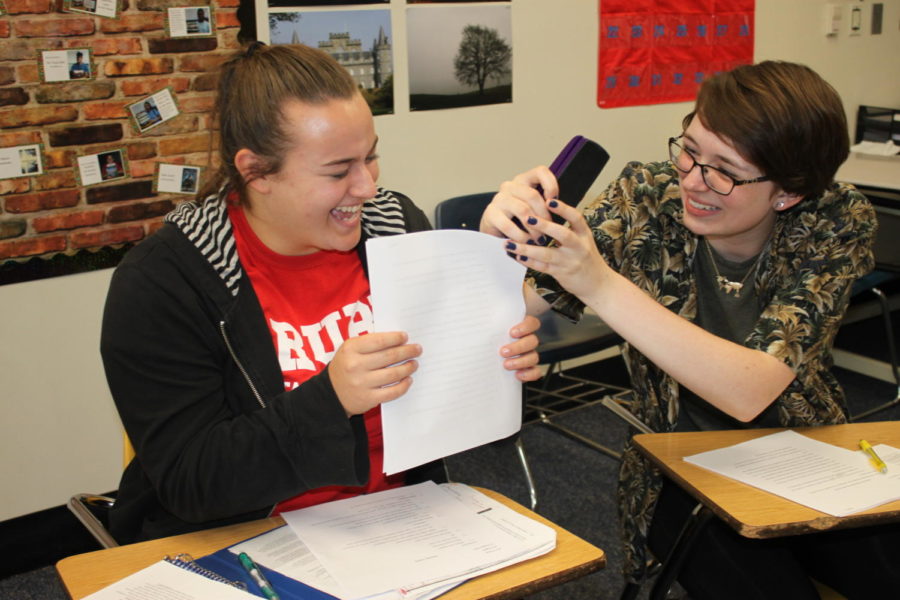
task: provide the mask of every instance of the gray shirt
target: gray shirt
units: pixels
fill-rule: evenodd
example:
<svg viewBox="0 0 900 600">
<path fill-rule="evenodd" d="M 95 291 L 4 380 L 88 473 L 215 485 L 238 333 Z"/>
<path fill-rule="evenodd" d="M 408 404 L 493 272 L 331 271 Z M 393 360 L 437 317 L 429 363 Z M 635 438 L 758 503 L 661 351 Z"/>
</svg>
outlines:
<svg viewBox="0 0 900 600">
<path fill-rule="evenodd" d="M 697 315 L 695 323 L 703 329 L 719 337 L 741 344 L 753 330 L 761 314 L 761 309 L 754 284 L 757 268 L 758 255 L 741 262 L 733 262 L 719 255 L 709 246 L 709 252 L 702 246 L 708 243 L 704 240 L 697 252 L 693 266 L 697 285 Z M 716 430 L 755 427 L 779 427 L 774 403 L 768 407 L 755 419 L 748 423 L 741 422 L 723 412 L 682 386 L 680 392 L 681 402 L 676 431 Z M 716 279 L 717 273 L 732 282 L 744 282 L 738 294 L 724 291 Z M 715 255 L 715 266 L 710 259 L 710 253 Z"/>
</svg>

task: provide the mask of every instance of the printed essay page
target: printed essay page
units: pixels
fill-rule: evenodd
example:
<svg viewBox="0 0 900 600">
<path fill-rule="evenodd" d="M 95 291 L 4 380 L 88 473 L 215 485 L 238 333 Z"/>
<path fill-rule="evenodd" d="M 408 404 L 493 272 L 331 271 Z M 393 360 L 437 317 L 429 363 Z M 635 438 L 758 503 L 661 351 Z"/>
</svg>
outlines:
<svg viewBox="0 0 900 600">
<path fill-rule="evenodd" d="M 346 595 L 343 590 L 324 568 L 317 558 L 289 526 L 285 525 L 244 541 L 229 548 L 230 552 L 236 556 L 245 551 L 257 563 L 342 600 L 355 600 L 350 596 Z M 385 593 L 368 596 L 366 600 L 426 600 L 440 595 L 466 579 L 462 578 L 458 581 L 445 582 L 417 589 L 414 594 L 401 595 L 398 590 L 391 590 Z"/>
<path fill-rule="evenodd" d="M 212 598 L 219 600 L 253 600 L 255 596 L 230 585 L 212 580 L 165 561 L 159 561 L 139 571 L 88 596 L 83 600 L 206 600 Z"/>
<path fill-rule="evenodd" d="M 315 555 L 341 588 L 340 597 L 360 598 L 396 590 L 415 590 L 424 586 L 472 577 L 481 571 L 555 542 L 555 534 L 551 527 L 549 536 L 532 534 L 534 527 L 512 532 L 477 514 L 469 505 L 432 482 L 424 483 L 346 499 L 283 513 L 285 521 Z M 546 527 L 535 522 L 538 529 Z"/>
<path fill-rule="evenodd" d="M 391 474 L 512 435 L 521 428 L 521 384 L 512 372 L 503 369 L 500 347 L 510 341 L 509 329 L 524 318 L 525 310 L 522 287 L 525 268 L 505 254 L 501 239 L 477 232 L 464 230 L 441 230 L 375 238 L 366 242 L 375 331 L 406 331 L 410 341 L 424 348 L 410 390 L 400 398 L 382 405 L 384 444 L 384 472 Z"/>
<path fill-rule="evenodd" d="M 550 552 L 556 545 L 556 532 L 550 527 L 519 513 L 466 485 L 457 483 L 449 483 L 438 486 L 442 491 L 458 501 L 479 518 L 491 522 L 500 532 L 522 542 L 522 553 L 505 561 L 474 572 L 450 578 L 437 583 L 409 590 L 402 594 L 395 590 L 367 598 L 401 598 L 408 600 L 433 598 L 468 579 Z M 257 563 L 339 598 L 351 599 L 328 573 L 316 557 L 289 526 L 285 525 L 230 547 L 229 551 L 236 555 L 246 551 Z"/>
<path fill-rule="evenodd" d="M 339 596 L 341 591 L 338 585 L 321 564 L 289 526 L 286 525 L 229 547 L 229 551 L 235 555 L 245 552 L 257 563 L 334 596 Z"/>
<path fill-rule="evenodd" d="M 245 551 L 257 563 L 342 600 L 352 600 L 329 574 L 314 555 L 287 524 L 228 548 L 235 556 Z M 391 590 L 382 594 L 367 596 L 365 600 L 427 600 L 440 595 L 465 581 L 468 577 L 462 577 L 455 580 L 446 581 L 416 589 L 413 593 L 402 594 L 397 590 Z"/>
<path fill-rule="evenodd" d="M 684 457 L 686 461 L 830 515 L 844 516 L 865 510 L 900 498 L 900 451 L 885 445 L 879 445 L 875 449 L 888 466 L 888 472 L 884 474 L 873 468 L 863 452 L 850 450 L 809 438 L 791 430 L 787 430 L 721 449 Z"/>
</svg>

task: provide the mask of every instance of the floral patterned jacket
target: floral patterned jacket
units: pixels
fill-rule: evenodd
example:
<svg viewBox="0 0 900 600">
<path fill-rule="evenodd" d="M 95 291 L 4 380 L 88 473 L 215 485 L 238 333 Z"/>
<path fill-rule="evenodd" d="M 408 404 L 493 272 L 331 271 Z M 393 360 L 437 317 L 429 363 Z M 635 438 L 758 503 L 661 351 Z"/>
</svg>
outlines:
<svg viewBox="0 0 900 600">
<path fill-rule="evenodd" d="M 872 245 L 876 228 L 875 212 L 866 198 L 851 186 L 835 183 L 819 198 L 808 198 L 778 216 L 771 244 L 756 273 L 755 284 L 762 315 L 743 345 L 774 355 L 788 365 L 797 376 L 776 401 L 778 417 L 783 426 L 806 426 L 846 422 L 843 392 L 831 372 L 833 341 L 847 305 L 852 283 L 873 268 Z M 695 320 L 697 301 L 696 284 L 692 266 L 699 239 L 683 225 L 683 211 L 677 174 L 669 162 L 640 164 L 632 161 L 600 197 L 586 207 L 584 212 L 600 251 L 610 265 L 667 308 L 689 320 Z M 633 582 L 642 579 L 646 562 L 646 538 L 663 478 L 640 456 L 629 439 L 626 445 L 619 476 L 618 501 L 626 554 L 625 576 Z M 635 349 L 625 346 L 623 350 L 634 392 L 633 413 L 657 432 L 672 432 L 679 418 L 678 383 Z M 529 272 L 531 284 L 555 309 L 573 319 L 579 319 L 584 305 L 562 289 L 551 276 Z"/>
</svg>

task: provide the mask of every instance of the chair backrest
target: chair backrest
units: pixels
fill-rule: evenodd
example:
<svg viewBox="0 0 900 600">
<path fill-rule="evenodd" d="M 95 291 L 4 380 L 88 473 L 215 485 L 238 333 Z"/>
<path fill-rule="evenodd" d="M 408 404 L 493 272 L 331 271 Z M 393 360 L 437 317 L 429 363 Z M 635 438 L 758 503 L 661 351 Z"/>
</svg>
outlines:
<svg viewBox="0 0 900 600">
<path fill-rule="evenodd" d="M 878 228 L 873 246 L 873 250 L 877 269 L 894 273 L 900 273 L 900 244 L 896 243 L 897 237 L 900 232 L 900 213 L 897 209 L 900 204 L 900 193 L 887 190 L 882 190 L 862 188 L 860 189 L 870 201 L 875 209 L 878 223 Z"/>
<path fill-rule="evenodd" d="M 453 197 L 440 202 L 435 209 L 435 228 L 440 229 L 457 229 L 478 230 L 482 214 L 493 197 L 495 192 L 485 192 Z"/>
</svg>

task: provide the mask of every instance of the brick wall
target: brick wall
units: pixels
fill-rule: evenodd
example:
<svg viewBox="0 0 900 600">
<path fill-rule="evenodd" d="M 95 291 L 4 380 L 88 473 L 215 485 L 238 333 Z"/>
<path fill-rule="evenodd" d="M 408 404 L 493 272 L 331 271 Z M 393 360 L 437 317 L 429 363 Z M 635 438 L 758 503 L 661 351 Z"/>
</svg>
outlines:
<svg viewBox="0 0 900 600">
<path fill-rule="evenodd" d="M 43 143 L 45 172 L 39 176 L 0 180 L 0 265 L 35 263 L 34 258 L 64 257 L 140 241 L 158 227 L 164 214 L 189 196 L 153 193 L 153 176 L 156 162 L 207 166 L 215 79 L 212 73 L 221 60 L 239 46 L 237 10 L 241 0 L 120 0 L 116 19 L 62 12 L 63 0 L 4 0 L 6 14 L 0 16 L 0 147 Z M 57 50 L 78 47 L 92 48 L 96 79 L 43 84 L 38 73 L 39 50 Z M 128 161 L 129 178 L 87 187 L 78 186 L 76 156 L 122 148 Z M 181 114 L 141 134 L 130 126 L 126 106 L 167 86 L 173 90 Z M 213 6 L 216 36 L 211 38 L 168 38 L 165 29 L 166 8 L 183 6 Z"/>
</svg>

